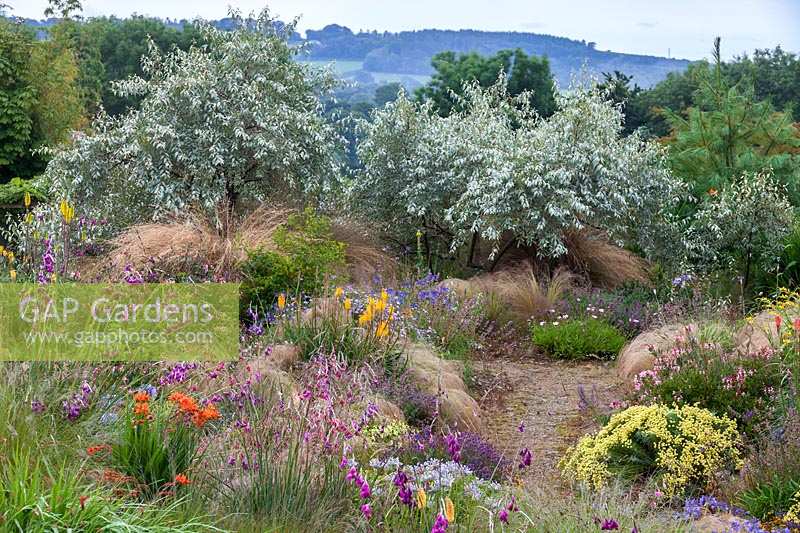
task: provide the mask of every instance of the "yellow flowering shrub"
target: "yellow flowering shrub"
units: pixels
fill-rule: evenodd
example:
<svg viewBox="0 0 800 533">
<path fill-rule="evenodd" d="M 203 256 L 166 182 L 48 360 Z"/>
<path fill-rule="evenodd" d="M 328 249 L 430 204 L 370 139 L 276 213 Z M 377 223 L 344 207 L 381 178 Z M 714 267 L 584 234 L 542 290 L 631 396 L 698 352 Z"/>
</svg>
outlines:
<svg viewBox="0 0 800 533">
<path fill-rule="evenodd" d="M 789 523 L 797 524 L 800 523 L 800 490 L 793 497 L 794 502 L 793 504 L 786 513 L 783 518 L 783 521 L 788 524 Z"/>
<path fill-rule="evenodd" d="M 378 423 L 368 425 L 364 430 L 363 434 L 366 440 L 368 448 L 373 449 L 379 447 L 387 447 L 399 444 L 402 440 L 411 430 L 410 426 L 402 421 L 392 421 L 387 423 Z"/>
<path fill-rule="evenodd" d="M 707 410 L 694 406 L 672 407 L 657 404 L 646 406 L 634 406 L 612 416 L 607 425 L 595 434 L 584 436 L 575 447 L 570 449 L 559 464 L 563 472 L 576 481 L 582 482 L 599 489 L 615 476 L 633 478 L 649 475 L 659 476 L 665 493 L 669 496 L 680 494 L 689 486 L 705 486 L 716 472 L 729 468 L 738 469 L 743 463 L 737 445 L 739 438 L 735 422 L 726 417 L 719 417 Z"/>
</svg>

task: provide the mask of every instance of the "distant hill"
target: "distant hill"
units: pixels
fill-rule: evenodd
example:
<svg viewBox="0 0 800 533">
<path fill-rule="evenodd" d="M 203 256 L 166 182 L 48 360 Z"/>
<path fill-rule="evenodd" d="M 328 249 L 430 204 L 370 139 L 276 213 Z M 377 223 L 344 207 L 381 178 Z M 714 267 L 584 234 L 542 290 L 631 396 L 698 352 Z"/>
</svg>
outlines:
<svg viewBox="0 0 800 533">
<path fill-rule="evenodd" d="M 585 65 L 593 73 L 620 71 L 633 77 L 640 86 L 648 87 L 665 78 L 669 72 L 684 70 L 690 63 L 686 60 L 597 50 L 595 43 L 541 34 L 514 32 L 492 32 L 473 30 L 427 30 L 398 32 L 365 32 L 353 33 L 349 28 L 333 24 L 317 31 L 308 29 L 305 36 L 311 47 L 311 60 L 362 61 L 364 71 L 374 73 L 387 73 L 417 75 L 430 75 L 433 71 L 430 64 L 432 56 L 439 52 L 450 50 L 457 52 L 475 52 L 486 55 L 493 54 L 500 50 L 520 48 L 529 54 L 548 57 L 554 75 L 562 87 L 568 84 L 572 73 L 580 70 Z"/>
<path fill-rule="evenodd" d="M 331 24 L 320 30 L 307 30 L 305 38 L 296 32 L 293 36 L 294 42 L 307 42 L 310 46 L 310 54 L 307 59 L 316 63 L 334 61 L 338 72 L 343 76 L 361 84 L 382 83 L 397 81 L 412 89 L 425 82 L 432 73 L 431 58 L 437 53 L 449 50 L 462 53 L 475 52 L 488 55 L 504 49 L 520 48 L 530 55 L 547 56 L 555 77 L 561 87 L 568 86 L 572 74 L 585 67 L 593 73 L 620 71 L 630 76 L 642 87 L 650 87 L 666 77 L 669 72 L 684 70 L 689 64 L 688 60 L 596 50 L 596 43 L 542 34 L 515 32 L 493 32 L 473 30 L 429 30 L 394 32 L 353 32 L 345 26 Z M 21 19 L 22 23 L 37 29 L 42 39 L 46 35 L 46 28 L 58 21 L 52 18 L 45 20 Z M 226 18 L 211 22 L 217 28 L 230 29 L 233 25 L 233 20 Z M 164 24 L 180 29 L 190 21 L 165 19 Z"/>
</svg>

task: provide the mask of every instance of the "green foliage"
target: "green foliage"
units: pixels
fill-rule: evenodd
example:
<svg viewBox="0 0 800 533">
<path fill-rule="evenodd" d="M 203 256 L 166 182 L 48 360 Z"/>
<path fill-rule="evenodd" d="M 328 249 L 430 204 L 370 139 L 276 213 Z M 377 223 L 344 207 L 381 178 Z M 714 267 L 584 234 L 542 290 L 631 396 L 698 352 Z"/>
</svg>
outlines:
<svg viewBox="0 0 800 533">
<path fill-rule="evenodd" d="M 532 325 L 532 340 L 534 345 L 542 349 L 551 356 L 562 359 L 583 359 L 593 357 L 614 359 L 626 342 L 626 338 L 620 331 L 603 320 L 587 318 L 583 319 L 537 323 Z"/>
<path fill-rule="evenodd" d="M 670 164 L 675 173 L 690 183 L 695 197 L 700 198 L 711 189 L 721 189 L 731 181 L 745 173 L 754 173 L 771 170 L 781 183 L 787 186 L 789 196 L 794 205 L 800 205 L 800 191 L 797 187 L 800 158 L 793 153 L 800 147 L 800 137 L 794 126 L 790 112 L 777 112 L 769 101 L 758 101 L 749 80 L 741 80 L 732 86 L 724 77 L 719 47 L 719 39 L 716 39 L 714 51 L 715 65 L 696 69 L 695 74 L 698 88 L 693 95 L 692 106 L 685 110 L 665 110 L 667 119 L 673 131 L 670 148 Z"/>
<path fill-rule="evenodd" d="M 778 109 L 792 112 L 795 121 L 800 121 L 800 60 L 796 54 L 784 51 L 779 45 L 774 50 L 766 49 L 756 49 L 751 56 L 744 55 L 724 64 L 723 71 L 725 75 L 732 83 L 736 83 L 744 79 L 753 84 L 756 100 L 768 100 Z"/>
<path fill-rule="evenodd" d="M 774 271 L 783 250 L 783 240 L 791 230 L 794 215 L 783 188 L 768 174 L 745 175 L 725 185 L 723 189 L 712 194 L 707 194 L 698 207 L 696 215 L 692 221 L 690 237 L 692 244 L 690 263 L 708 272 L 721 271 L 740 276 L 743 288 L 747 289 L 758 269 L 764 272 Z"/>
<path fill-rule="evenodd" d="M 28 58 L 33 45 L 33 36 L 3 19 L 0 22 L 0 182 L 6 181 L 15 175 L 25 175 L 20 162 L 29 156 L 32 139 L 33 122 L 31 113 L 35 103 L 35 91 L 27 81 Z"/>
<path fill-rule="evenodd" d="M 117 469 L 135 479 L 141 486 L 146 496 L 153 497 L 168 484 L 172 484 L 177 474 L 186 474 L 195 455 L 197 446 L 195 429 L 182 421 L 171 417 L 172 411 L 171 407 L 160 405 L 153 408 L 151 419 L 143 421 L 128 413 L 120 418 L 121 431 L 118 441 L 112 447 L 112 460 Z"/>
<path fill-rule="evenodd" d="M 553 94 L 555 89 L 548 59 L 544 57 L 529 56 L 520 49 L 500 51 L 493 56 L 482 56 L 473 52 L 456 56 L 454 52 L 443 52 L 434 56 L 431 63 L 436 71 L 428 85 L 417 90 L 418 98 L 432 101 L 435 110 L 442 116 L 447 116 L 460 109 L 461 103 L 458 97 L 464 94 L 464 84 L 475 81 L 484 89 L 496 84 L 499 75 L 503 73 L 508 81 L 508 93 L 513 96 L 528 92 L 532 92 L 531 105 L 542 116 L 548 117 L 557 109 Z"/>
<path fill-rule="evenodd" d="M 48 198 L 46 192 L 42 190 L 41 185 L 31 180 L 26 180 L 19 178 L 12 178 L 8 183 L 0 184 L 0 206 L 6 206 L 11 205 L 18 206 L 22 206 L 24 202 L 25 193 L 29 193 L 31 197 L 32 201 L 44 201 Z"/>
<path fill-rule="evenodd" d="M 794 479 L 776 475 L 772 480 L 762 483 L 755 487 L 742 492 L 738 497 L 739 505 L 749 513 L 759 519 L 766 520 L 773 518 L 779 513 L 784 512 L 792 506 L 795 494 L 800 490 L 800 481 Z"/>
<path fill-rule="evenodd" d="M 307 296 L 315 295 L 322 289 L 325 281 L 329 276 L 340 271 L 344 265 L 345 244 L 335 240 L 331 231 L 330 219 L 322 215 L 318 215 L 310 208 L 301 213 L 291 215 L 285 224 L 278 228 L 273 236 L 277 250 L 258 249 L 248 252 L 248 260 L 241 266 L 242 279 L 240 307 L 243 314 L 250 308 L 261 313 L 271 308 L 279 294 L 296 293 Z"/>
</svg>

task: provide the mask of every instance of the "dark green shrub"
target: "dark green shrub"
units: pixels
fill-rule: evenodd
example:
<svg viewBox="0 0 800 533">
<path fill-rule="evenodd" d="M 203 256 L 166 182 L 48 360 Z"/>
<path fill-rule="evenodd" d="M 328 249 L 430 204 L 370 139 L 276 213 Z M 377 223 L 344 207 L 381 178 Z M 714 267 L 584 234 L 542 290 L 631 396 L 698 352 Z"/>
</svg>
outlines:
<svg viewBox="0 0 800 533">
<path fill-rule="evenodd" d="M 285 224 L 278 228 L 273 237 L 277 251 L 260 249 L 249 252 L 247 261 L 242 265 L 242 280 L 240 306 L 243 317 L 249 307 L 261 313 L 270 310 L 279 293 L 295 293 L 305 295 L 319 294 L 327 277 L 340 271 L 344 265 L 345 244 L 334 240 L 331 229 L 330 220 L 326 217 L 316 214 L 310 208 L 301 213 L 291 215 Z"/>
<path fill-rule="evenodd" d="M 533 344 L 542 349 L 548 354 L 554 357 L 564 359 L 583 359 L 591 357 L 608 358 L 614 358 L 626 342 L 625 336 L 615 327 L 600 319 L 583 319 L 537 323 L 532 326 L 532 338 Z"/>
</svg>

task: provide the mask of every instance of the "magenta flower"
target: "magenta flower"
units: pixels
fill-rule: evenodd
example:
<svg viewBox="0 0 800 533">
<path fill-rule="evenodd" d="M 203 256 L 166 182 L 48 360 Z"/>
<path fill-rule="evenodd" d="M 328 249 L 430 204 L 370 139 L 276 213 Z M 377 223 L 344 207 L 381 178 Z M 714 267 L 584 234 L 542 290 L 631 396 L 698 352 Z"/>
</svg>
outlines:
<svg viewBox="0 0 800 533">
<path fill-rule="evenodd" d="M 369 503 L 364 503 L 366 504 L 361 505 L 361 510 L 362 514 L 367 520 L 371 519 L 372 515 L 372 511 L 371 507 Z"/>
<path fill-rule="evenodd" d="M 499 513 L 499 519 L 502 523 L 507 524 L 509 523 L 509 515 L 508 511 L 504 507 Z"/>
<path fill-rule="evenodd" d="M 619 524 L 613 519 L 604 519 L 601 525 L 600 530 L 618 530 L 619 528 Z"/>
<path fill-rule="evenodd" d="M 371 494 L 370 486 L 366 480 L 362 480 L 361 488 L 360 492 L 360 496 L 362 499 L 366 499 L 370 498 Z"/>
<path fill-rule="evenodd" d="M 355 467 L 351 467 L 346 476 L 346 480 L 349 481 L 353 481 L 359 478 L 357 469 Z"/>
<path fill-rule="evenodd" d="M 441 513 L 437 515 L 437 516 L 433 526 L 430 533 L 445 533 L 449 525 L 449 523 L 445 517 Z"/>
<path fill-rule="evenodd" d="M 519 456 L 520 454 L 520 458 L 519 469 L 523 469 L 532 465 L 532 454 L 528 448 L 524 448 L 524 449 L 520 451 Z"/>
</svg>

